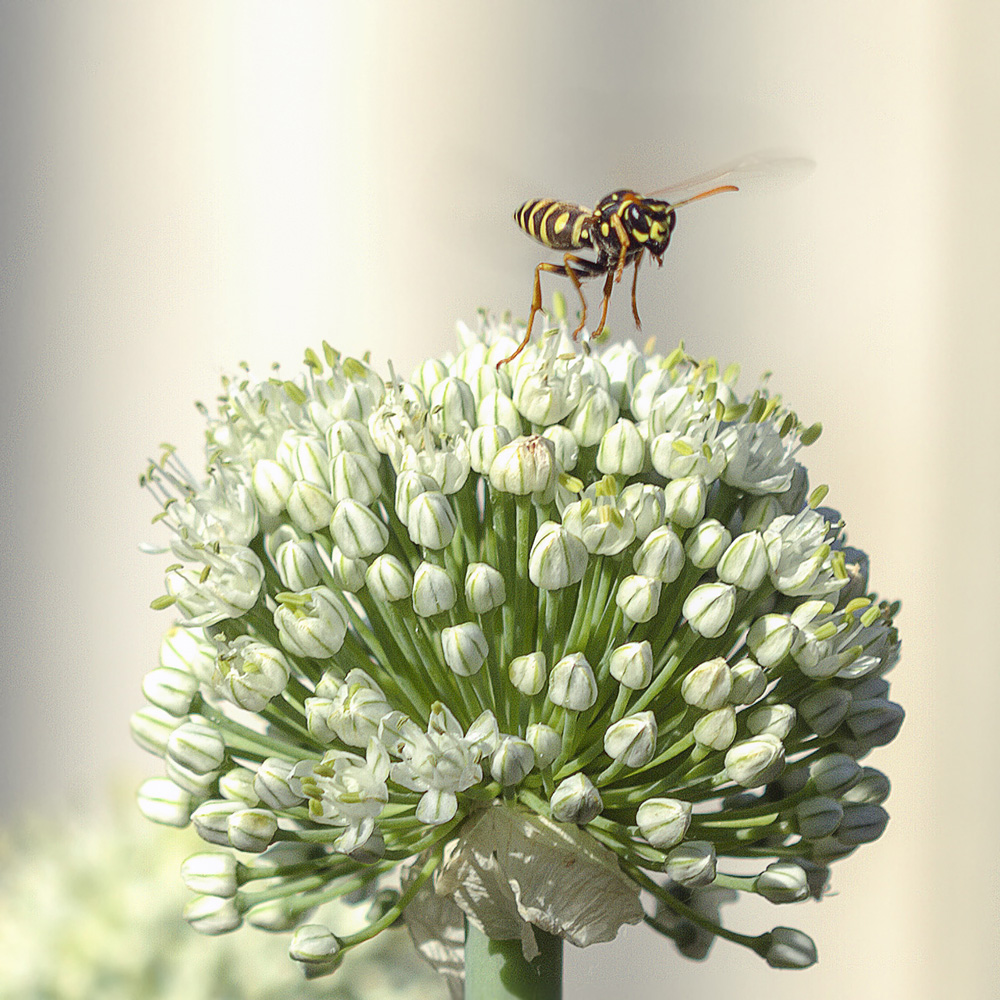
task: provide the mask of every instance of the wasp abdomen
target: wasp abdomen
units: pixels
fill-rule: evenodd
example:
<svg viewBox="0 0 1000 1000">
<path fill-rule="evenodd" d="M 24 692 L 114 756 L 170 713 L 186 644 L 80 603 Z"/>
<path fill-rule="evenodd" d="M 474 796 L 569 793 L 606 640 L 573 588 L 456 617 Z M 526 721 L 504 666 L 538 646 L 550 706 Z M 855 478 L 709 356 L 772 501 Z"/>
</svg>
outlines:
<svg viewBox="0 0 1000 1000">
<path fill-rule="evenodd" d="M 514 214 L 515 221 L 526 234 L 546 245 L 555 249 L 570 250 L 591 245 L 590 232 L 591 211 L 583 206 L 550 199 L 536 199 L 525 203 Z"/>
</svg>

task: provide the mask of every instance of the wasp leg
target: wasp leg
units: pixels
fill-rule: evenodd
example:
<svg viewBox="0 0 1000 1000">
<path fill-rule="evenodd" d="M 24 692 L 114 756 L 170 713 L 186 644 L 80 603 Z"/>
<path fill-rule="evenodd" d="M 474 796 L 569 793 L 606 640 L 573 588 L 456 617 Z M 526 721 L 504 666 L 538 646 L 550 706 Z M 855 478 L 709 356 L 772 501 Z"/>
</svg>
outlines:
<svg viewBox="0 0 1000 1000">
<path fill-rule="evenodd" d="M 632 287 L 632 309 L 637 331 L 641 329 L 641 323 L 637 309 L 636 294 L 637 282 L 639 267 L 645 253 L 641 251 L 636 259 Z"/>
<path fill-rule="evenodd" d="M 618 263 L 615 270 L 615 282 L 620 284 L 626 263 L 627 252 L 630 245 L 630 241 L 627 233 L 619 217 L 615 215 L 611 217 L 611 225 L 619 239 L 621 247 Z"/>
<path fill-rule="evenodd" d="M 580 283 L 580 279 L 590 277 L 602 273 L 602 269 L 593 262 L 569 253 L 564 255 L 564 263 L 560 265 L 548 262 L 542 262 L 536 265 L 532 299 L 526 332 L 522 341 L 511 355 L 497 363 L 497 368 L 511 361 L 519 355 L 529 343 L 535 315 L 541 310 L 542 304 L 540 277 L 542 271 L 564 275 L 572 281 L 580 297 L 582 306 L 582 318 L 580 324 L 572 333 L 575 340 L 586 323 L 587 307 Z"/>
<path fill-rule="evenodd" d="M 594 337 L 598 336 L 604 329 L 608 308 L 609 301 L 614 282 L 614 271 L 608 270 L 603 290 L 602 311 L 599 325 L 592 335 Z"/>
</svg>

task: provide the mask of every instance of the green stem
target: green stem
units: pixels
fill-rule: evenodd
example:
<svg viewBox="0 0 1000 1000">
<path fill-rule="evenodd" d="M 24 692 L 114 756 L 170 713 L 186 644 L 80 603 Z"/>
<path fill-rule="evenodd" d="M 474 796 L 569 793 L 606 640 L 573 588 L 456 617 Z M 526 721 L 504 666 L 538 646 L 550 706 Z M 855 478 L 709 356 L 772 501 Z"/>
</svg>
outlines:
<svg viewBox="0 0 1000 1000">
<path fill-rule="evenodd" d="M 467 920 L 465 944 L 465 1000 L 562 1000 L 562 939 L 541 930 L 537 927 L 531 928 L 541 952 L 530 962 L 525 960 L 520 939 L 496 941 L 490 939 Z"/>
</svg>

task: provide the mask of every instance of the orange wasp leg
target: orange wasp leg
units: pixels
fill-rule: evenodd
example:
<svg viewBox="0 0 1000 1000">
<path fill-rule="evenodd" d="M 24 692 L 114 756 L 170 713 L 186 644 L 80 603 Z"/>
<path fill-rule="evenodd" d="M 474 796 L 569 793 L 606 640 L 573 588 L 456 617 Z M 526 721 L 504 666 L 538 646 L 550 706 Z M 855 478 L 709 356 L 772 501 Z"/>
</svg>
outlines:
<svg viewBox="0 0 1000 1000">
<path fill-rule="evenodd" d="M 637 283 L 639 268 L 645 252 L 641 251 L 636 259 L 632 287 L 632 296 L 631 298 L 633 314 L 637 330 L 641 330 L 641 323 L 637 308 L 636 295 Z"/>
<path fill-rule="evenodd" d="M 614 282 L 614 271 L 608 270 L 603 290 L 602 310 L 599 325 L 593 333 L 591 337 L 596 337 L 603 331 L 607 314 L 609 301 Z"/>
</svg>

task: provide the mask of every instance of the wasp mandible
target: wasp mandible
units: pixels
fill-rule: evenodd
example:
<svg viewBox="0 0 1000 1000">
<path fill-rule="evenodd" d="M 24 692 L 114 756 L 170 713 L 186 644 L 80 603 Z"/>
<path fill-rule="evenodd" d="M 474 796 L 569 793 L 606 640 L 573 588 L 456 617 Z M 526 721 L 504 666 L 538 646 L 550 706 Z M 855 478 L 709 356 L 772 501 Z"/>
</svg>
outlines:
<svg viewBox="0 0 1000 1000">
<path fill-rule="evenodd" d="M 811 169 L 811 161 L 791 158 L 781 159 L 755 155 L 716 171 L 696 177 L 645 196 L 625 188 L 603 197 L 594 210 L 572 203 L 543 198 L 526 202 L 514 214 L 515 221 L 526 234 L 549 248 L 565 251 L 562 263 L 540 262 L 535 269 L 533 293 L 525 337 L 512 355 L 499 362 L 497 367 L 516 358 L 529 343 L 534 319 L 542 304 L 540 278 L 542 271 L 568 276 L 580 297 L 583 315 L 572 335 L 576 340 L 586 324 L 587 306 L 580 281 L 605 275 L 600 321 L 592 336 L 603 332 L 613 285 L 621 282 L 626 267 L 634 265 L 631 300 L 636 329 L 642 329 L 636 302 L 637 277 L 642 260 L 647 251 L 660 267 L 676 223 L 675 209 L 711 196 L 741 189 L 736 183 L 718 184 L 723 180 L 744 182 L 764 177 L 768 178 Z M 697 192 L 670 203 L 655 196 L 681 194 L 689 191 Z M 596 254 L 596 261 L 581 257 L 573 250 L 590 250 Z"/>
</svg>

